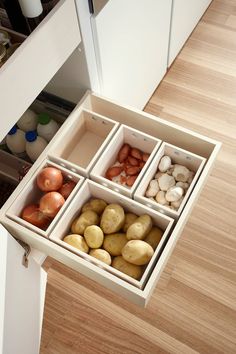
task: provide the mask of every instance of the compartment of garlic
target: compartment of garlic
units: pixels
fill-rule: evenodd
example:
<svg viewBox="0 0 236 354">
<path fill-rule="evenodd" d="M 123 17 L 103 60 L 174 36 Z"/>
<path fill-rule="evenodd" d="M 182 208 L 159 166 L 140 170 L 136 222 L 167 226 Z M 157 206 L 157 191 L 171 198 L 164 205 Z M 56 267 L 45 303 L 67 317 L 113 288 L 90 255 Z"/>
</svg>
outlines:
<svg viewBox="0 0 236 354">
<path fill-rule="evenodd" d="M 160 204 L 168 207 L 174 210 L 178 210 L 185 195 L 194 177 L 195 173 L 186 167 L 182 165 L 178 164 L 172 164 L 172 161 L 170 157 L 166 155 L 164 155 L 159 162 L 158 167 L 153 179 L 149 183 L 147 190 L 146 188 L 145 196 Z"/>
</svg>

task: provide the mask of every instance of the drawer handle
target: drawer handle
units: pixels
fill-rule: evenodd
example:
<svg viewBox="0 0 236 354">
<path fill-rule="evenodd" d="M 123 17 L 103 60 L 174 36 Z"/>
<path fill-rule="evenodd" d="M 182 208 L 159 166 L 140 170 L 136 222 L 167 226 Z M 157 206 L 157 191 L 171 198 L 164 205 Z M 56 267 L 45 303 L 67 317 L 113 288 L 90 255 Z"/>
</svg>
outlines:
<svg viewBox="0 0 236 354">
<path fill-rule="evenodd" d="M 28 258 L 31 251 L 31 250 L 30 246 L 23 241 L 21 240 L 16 239 L 16 240 L 24 249 L 25 250 L 22 261 L 22 265 L 26 268 L 28 268 L 28 264 L 29 262 Z"/>
</svg>

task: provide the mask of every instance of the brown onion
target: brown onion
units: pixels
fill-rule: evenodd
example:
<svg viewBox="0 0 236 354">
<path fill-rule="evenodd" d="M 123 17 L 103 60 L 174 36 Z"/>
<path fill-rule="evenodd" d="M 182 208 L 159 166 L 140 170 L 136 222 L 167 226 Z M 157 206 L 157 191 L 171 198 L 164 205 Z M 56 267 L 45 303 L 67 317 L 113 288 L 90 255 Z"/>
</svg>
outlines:
<svg viewBox="0 0 236 354">
<path fill-rule="evenodd" d="M 40 190 L 45 191 L 43 192 L 55 191 L 62 187 L 63 181 L 63 177 L 62 173 L 59 169 L 52 167 L 46 167 L 38 174 L 37 179 L 37 184 Z"/>
<path fill-rule="evenodd" d="M 47 193 L 40 199 L 39 206 L 40 211 L 45 215 L 52 218 L 56 215 L 65 202 L 65 200 L 61 194 L 57 192 L 51 192 Z"/>
<path fill-rule="evenodd" d="M 23 209 L 21 217 L 26 221 L 42 229 L 44 229 L 47 227 L 51 220 L 46 216 L 39 210 L 39 206 L 35 204 L 34 204 L 26 206 L 24 209 Z"/>
<path fill-rule="evenodd" d="M 64 183 L 60 189 L 57 191 L 65 198 L 63 199 L 67 199 L 70 194 L 76 185 L 77 184 L 73 181 L 69 181 L 65 183 Z"/>
</svg>

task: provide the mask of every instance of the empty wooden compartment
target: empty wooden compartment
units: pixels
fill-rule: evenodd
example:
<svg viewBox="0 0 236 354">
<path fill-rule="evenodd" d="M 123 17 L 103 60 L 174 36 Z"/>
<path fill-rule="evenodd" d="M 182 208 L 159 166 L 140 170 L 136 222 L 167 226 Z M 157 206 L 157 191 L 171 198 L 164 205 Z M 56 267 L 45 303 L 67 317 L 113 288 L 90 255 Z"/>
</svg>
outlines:
<svg viewBox="0 0 236 354">
<path fill-rule="evenodd" d="M 113 190 L 129 197 L 133 196 L 135 190 L 142 179 L 145 172 L 149 166 L 154 156 L 161 144 L 161 140 L 130 127 L 126 125 L 122 124 L 109 144 L 99 159 L 91 172 L 90 177 L 97 182 Z M 137 163 L 143 163 L 144 165 L 141 170 L 137 173 L 137 177 L 130 187 L 124 182 L 133 176 L 132 175 L 126 174 L 124 170 L 117 176 L 111 180 L 106 177 L 106 173 L 109 168 L 113 166 L 124 166 L 124 163 L 118 163 L 118 153 L 124 144 L 128 144 L 130 147 L 130 152 L 134 148 L 139 150 L 142 153 L 149 155 L 148 159 L 146 161 L 134 159 Z M 139 167 L 130 165 L 131 169 L 138 169 Z"/>
<path fill-rule="evenodd" d="M 30 230 L 31 230 L 47 238 L 57 222 L 61 217 L 63 213 L 77 192 L 84 180 L 84 178 L 61 167 L 54 163 L 47 160 L 44 160 L 39 167 L 35 172 L 31 179 L 27 181 L 23 188 L 19 193 L 19 194 L 11 205 L 6 212 L 6 216 L 15 222 L 14 226 L 17 230 L 18 224 L 19 224 Z M 33 204 L 38 204 L 40 199 L 45 193 L 38 188 L 37 183 L 37 177 L 40 172 L 44 167 L 54 167 L 58 169 L 62 172 L 64 183 L 67 181 L 72 181 L 76 183 L 74 188 L 67 199 L 66 199 L 64 204 L 54 218 L 49 220 L 50 222 L 48 226 L 42 229 L 26 221 L 21 217 L 23 209 L 27 206 Z"/>
<path fill-rule="evenodd" d="M 85 268 L 81 267 L 81 272 L 87 276 L 86 264 L 90 263 L 97 275 L 107 281 L 117 282 L 117 279 L 121 279 L 135 286 L 136 288 L 143 289 L 152 271 L 155 266 L 162 251 L 170 235 L 170 231 L 174 220 L 148 208 L 128 198 L 110 190 L 90 180 L 86 180 L 67 210 L 52 232 L 49 238 L 56 243 L 78 255 L 82 259 L 80 260 Z M 125 212 L 133 213 L 139 216 L 147 213 L 151 218 L 154 226 L 156 226 L 162 230 L 163 234 L 154 254 L 148 264 L 143 268 L 143 272 L 141 277 L 138 281 L 113 267 L 106 264 L 84 252 L 83 252 L 63 241 L 63 239 L 66 235 L 73 234 L 71 230 L 71 226 L 76 217 L 80 216 L 82 206 L 93 198 L 104 200 L 108 205 L 113 203 L 121 205 Z"/>
<path fill-rule="evenodd" d="M 159 150 L 151 163 L 135 193 L 134 199 L 143 204 L 149 207 L 159 211 L 176 219 L 179 217 L 203 169 L 206 159 L 200 156 L 187 151 L 182 149 L 178 147 L 164 142 L 161 146 Z M 192 177 L 188 188 L 183 195 L 181 203 L 177 210 L 171 209 L 170 206 L 166 205 L 159 204 L 154 198 L 148 198 L 145 194 L 149 185 L 150 181 L 154 179 L 157 172 L 159 172 L 158 166 L 160 161 L 163 156 L 170 156 L 172 165 L 176 164 L 184 166 L 195 174 Z"/>
<path fill-rule="evenodd" d="M 118 123 L 106 117 L 99 115 L 87 110 L 74 111 L 73 119 L 69 121 L 69 124 L 63 126 L 63 130 L 54 143 L 49 151 L 49 155 L 52 160 L 65 167 L 86 177 L 89 177 L 89 173 L 100 155 L 112 137 L 119 125 Z"/>
</svg>

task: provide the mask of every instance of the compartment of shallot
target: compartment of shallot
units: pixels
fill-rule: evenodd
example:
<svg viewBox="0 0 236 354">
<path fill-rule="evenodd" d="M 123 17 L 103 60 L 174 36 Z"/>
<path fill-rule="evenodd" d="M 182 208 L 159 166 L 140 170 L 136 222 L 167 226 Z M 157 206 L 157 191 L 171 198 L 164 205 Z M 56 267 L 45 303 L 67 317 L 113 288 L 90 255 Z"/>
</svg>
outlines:
<svg viewBox="0 0 236 354">
<path fill-rule="evenodd" d="M 161 144 L 160 140 L 125 125 L 122 124 L 104 151 L 92 170 L 90 175 L 91 179 L 113 190 L 129 197 L 133 197 L 134 192 L 144 175 L 154 156 Z"/>
</svg>

